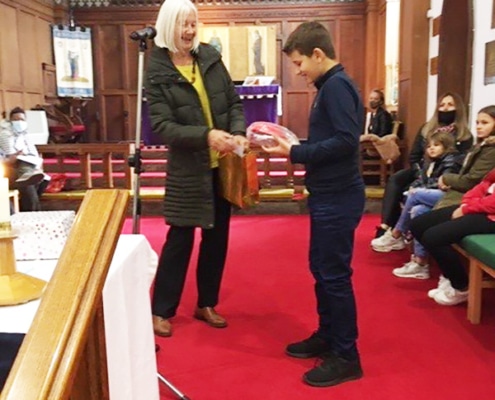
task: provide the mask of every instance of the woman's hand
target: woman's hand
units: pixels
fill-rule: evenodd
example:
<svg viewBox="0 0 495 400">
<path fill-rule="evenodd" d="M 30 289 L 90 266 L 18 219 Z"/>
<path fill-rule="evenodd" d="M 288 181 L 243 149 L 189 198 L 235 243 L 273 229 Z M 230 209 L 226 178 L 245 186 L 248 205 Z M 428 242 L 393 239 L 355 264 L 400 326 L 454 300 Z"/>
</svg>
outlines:
<svg viewBox="0 0 495 400">
<path fill-rule="evenodd" d="M 458 208 L 453 211 L 451 218 L 452 219 L 460 218 L 460 217 L 464 216 L 464 214 L 462 210 L 462 206 L 459 206 Z"/>
<path fill-rule="evenodd" d="M 293 145 L 288 141 L 279 137 L 278 137 L 273 136 L 273 140 L 277 142 L 277 144 L 278 145 L 266 147 L 268 146 L 262 146 L 262 149 L 266 152 L 272 154 L 278 154 L 284 156 L 289 156 L 291 148 Z"/>
<path fill-rule="evenodd" d="M 222 153 L 228 152 L 234 150 L 235 146 L 235 143 L 231 134 L 222 130 L 212 129 L 208 134 L 208 143 L 209 147 L 213 149 Z"/>
<path fill-rule="evenodd" d="M 249 148 L 249 141 L 245 136 L 241 135 L 234 135 L 233 138 L 235 145 L 244 149 L 244 150 L 248 150 Z"/>
</svg>

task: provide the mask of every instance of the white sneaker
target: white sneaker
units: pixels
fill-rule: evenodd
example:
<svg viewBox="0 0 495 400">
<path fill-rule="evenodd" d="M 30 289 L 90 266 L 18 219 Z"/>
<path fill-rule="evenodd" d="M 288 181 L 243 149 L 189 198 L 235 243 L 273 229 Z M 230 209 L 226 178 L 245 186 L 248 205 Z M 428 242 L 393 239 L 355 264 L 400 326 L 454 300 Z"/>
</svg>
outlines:
<svg viewBox="0 0 495 400">
<path fill-rule="evenodd" d="M 460 291 L 452 287 L 441 291 L 434 295 L 434 299 L 438 304 L 443 305 L 450 306 L 462 303 L 467 301 L 468 297 L 468 291 Z"/>
<path fill-rule="evenodd" d="M 446 278 L 442 275 L 440 275 L 437 288 L 432 289 L 428 291 L 428 297 L 433 299 L 437 293 L 438 293 L 452 287 L 449 279 Z"/>
<path fill-rule="evenodd" d="M 403 267 L 393 269 L 393 274 L 398 277 L 406 278 L 423 279 L 429 279 L 430 275 L 429 272 L 429 268 L 428 264 L 424 265 L 421 265 L 412 259 L 414 258 L 412 256 L 410 261 L 402 266 Z"/>
<path fill-rule="evenodd" d="M 401 250 L 405 248 L 405 244 L 402 237 L 398 238 L 394 238 L 392 235 L 392 232 L 389 228 L 383 235 L 378 238 L 373 239 L 371 242 L 371 246 L 374 251 L 381 252 L 389 252 L 393 250 Z"/>
</svg>

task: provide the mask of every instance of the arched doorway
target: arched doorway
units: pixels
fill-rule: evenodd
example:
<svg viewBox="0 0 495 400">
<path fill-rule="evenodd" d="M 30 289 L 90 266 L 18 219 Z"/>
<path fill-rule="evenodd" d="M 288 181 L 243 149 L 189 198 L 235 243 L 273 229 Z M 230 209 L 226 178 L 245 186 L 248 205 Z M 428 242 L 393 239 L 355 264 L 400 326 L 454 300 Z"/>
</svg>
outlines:
<svg viewBox="0 0 495 400">
<path fill-rule="evenodd" d="M 446 91 L 450 91 L 457 92 L 464 100 L 469 114 L 472 67 L 473 25 L 473 4 L 472 0 L 444 0 L 443 3 L 440 25 L 438 67 L 438 79 L 437 92 L 439 96 Z"/>
</svg>

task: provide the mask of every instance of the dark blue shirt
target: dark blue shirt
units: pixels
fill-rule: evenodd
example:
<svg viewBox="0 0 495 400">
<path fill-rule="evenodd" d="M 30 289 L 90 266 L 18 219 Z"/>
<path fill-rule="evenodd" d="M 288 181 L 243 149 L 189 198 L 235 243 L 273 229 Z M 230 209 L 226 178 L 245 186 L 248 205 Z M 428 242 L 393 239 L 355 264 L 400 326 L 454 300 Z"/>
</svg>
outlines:
<svg viewBox="0 0 495 400">
<path fill-rule="evenodd" d="M 345 72 L 342 64 L 337 64 L 315 82 L 318 91 L 310 115 L 308 141 L 298 146 L 292 146 L 290 156 L 291 162 L 305 164 L 306 170 L 305 185 L 311 194 L 337 192 L 353 186 L 363 184 L 359 169 L 359 138 L 364 128 L 364 107 L 354 83 Z"/>
</svg>

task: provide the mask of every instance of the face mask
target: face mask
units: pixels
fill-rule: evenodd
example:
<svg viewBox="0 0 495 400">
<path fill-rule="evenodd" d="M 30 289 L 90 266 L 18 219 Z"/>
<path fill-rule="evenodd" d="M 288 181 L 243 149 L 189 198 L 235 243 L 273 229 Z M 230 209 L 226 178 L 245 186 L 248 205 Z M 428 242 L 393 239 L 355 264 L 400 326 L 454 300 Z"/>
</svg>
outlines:
<svg viewBox="0 0 495 400">
<path fill-rule="evenodd" d="M 27 122 L 23 120 L 15 120 L 17 121 L 12 121 L 12 125 L 14 130 L 19 133 L 23 132 L 27 130 Z"/>
<path fill-rule="evenodd" d="M 369 103 L 369 107 L 372 109 L 376 109 L 380 106 L 380 102 L 376 101 L 370 101 Z"/>
<path fill-rule="evenodd" d="M 438 114 L 438 121 L 439 123 L 444 125 L 448 125 L 452 124 L 455 120 L 456 114 L 456 110 L 452 110 L 450 111 L 439 111 Z"/>
</svg>

